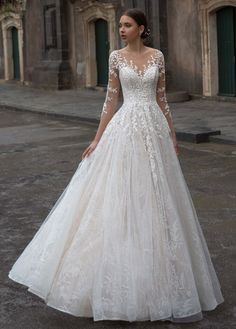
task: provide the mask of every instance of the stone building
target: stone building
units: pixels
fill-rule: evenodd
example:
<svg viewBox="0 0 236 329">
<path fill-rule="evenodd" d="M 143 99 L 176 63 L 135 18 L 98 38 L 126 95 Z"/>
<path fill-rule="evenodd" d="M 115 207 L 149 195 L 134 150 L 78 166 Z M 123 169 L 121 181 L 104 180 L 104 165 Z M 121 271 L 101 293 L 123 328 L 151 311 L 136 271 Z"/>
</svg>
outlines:
<svg viewBox="0 0 236 329">
<path fill-rule="evenodd" d="M 151 36 L 147 41 L 147 45 L 162 50 L 166 58 L 167 91 L 186 91 L 190 94 L 210 96 L 236 97 L 236 0 L 88 0 L 0 0 L 0 79 L 13 80 L 38 87 L 62 89 L 67 88 L 105 88 L 107 81 L 109 52 L 113 50 L 124 46 L 119 36 L 118 29 L 119 17 L 126 8 L 138 7 L 145 11 L 152 32 Z"/>
</svg>

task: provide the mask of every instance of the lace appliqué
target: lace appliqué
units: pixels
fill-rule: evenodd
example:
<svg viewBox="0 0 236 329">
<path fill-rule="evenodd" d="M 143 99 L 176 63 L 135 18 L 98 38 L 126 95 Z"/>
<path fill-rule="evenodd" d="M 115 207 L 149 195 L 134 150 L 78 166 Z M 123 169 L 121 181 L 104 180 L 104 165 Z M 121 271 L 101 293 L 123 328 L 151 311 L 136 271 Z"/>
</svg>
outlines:
<svg viewBox="0 0 236 329">
<path fill-rule="evenodd" d="M 159 77 L 156 90 L 157 101 L 164 115 L 167 116 L 167 115 L 171 116 L 170 108 L 169 107 L 166 97 L 166 87 L 165 68 L 165 62 L 163 54 L 161 52 L 160 60 L 159 58 L 158 65 L 159 73 Z"/>
<path fill-rule="evenodd" d="M 154 54 L 150 55 L 150 57 L 145 64 L 141 65 L 143 66 L 143 70 L 142 70 L 136 65 L 132 59 L 129 60 L 122 55 L 118 50 L 117 52 L 119 64 L 123 67 L 126 66 L 131 68 L 137 75 L 138 77 L 143 78 L 145 75 L 148 69 L 154 65 L 156 65 L 156 61 L 157 53 L 155 50 Z"/>
<path fill-rule="evenodd" d="M 108 103 L 111 103 L 113 99 L 112 94 L 118 94 L 118 88 L 116 87 L 117 88 L 113 88 L 108 85 L 107 90 L 107 94 L 104 105 L 102 111 L 102 112 L 107 114 L 108 113 L 107 109 Z"/>
<path fill-rule="evenodd" d="M 155 186 L 158 185 L 157 176 L 157 162 L 158 156 L 153 146 L 154 142 L 150 136 L 157 134 L 160 139 L 166 138 L 169 134 L 169 127 L 165 119 L 158 114 L 155 104 L 150 103 L 152 96 L 147 96 L 152 89 L 152 84 L 156 84 L 155 76 L 158 75 L 159 79 L 164 78 L 163 55 L 161 51 L 155 50 L 154 52 L 143 66 L 144 67 L 143 71 L 131 60 L 126 59 L 118 50 L 112 53 L 117 56 L 111 57 L 111 75 L 117 75 L 117 69 L 121 70 L 129 67 L 136 74 L 137 78 L 132 78 L 128 71 L 121 76 L 123 85 L 127 83 L 127 85 L 130 90 L 129 94 L 130 100 L 129 109 L 118 111 L 116 118 L 109 123 L 109 128 L 104 131 L 105 136 L 109 130 L 115 131 L 121 128 L 126 131 L 126 135 L 132 138 L 139 132 L 141 133 L 145 147 L 149 155 L 151 169 Z M 140 100 L 137 105 L 134 97 L 138 93 Z M 158 70 L 148 70 L 153 67 Z M 166 95 L 165 94 L 162 86 L 163 97 Z M 116 93 L 116 88 L 115 90 L 111 90 L 111 92 Z M 162 113 L 164 108 L 160 107 Z M 108 96 L 108 102 L 110 99 L 108 94 Z M 147 107 L 147 99 L 149 105 Z M 161 99 L 164 105 L 163 98 Z M 157 84 L 154 90 L 155 91 Z"/>
<path fill-rule="evenodd" d="M 109 59 L 109 72 L 107 90 L 105 101 L 103 107 L 101 115 L 102 114 L 113 113 L 117 104 L 119 95 L 120 85 L 118 73 L 118 67 L 119 67 L 117 58 L 115 50 L 110 54 Z"/>
</svg>

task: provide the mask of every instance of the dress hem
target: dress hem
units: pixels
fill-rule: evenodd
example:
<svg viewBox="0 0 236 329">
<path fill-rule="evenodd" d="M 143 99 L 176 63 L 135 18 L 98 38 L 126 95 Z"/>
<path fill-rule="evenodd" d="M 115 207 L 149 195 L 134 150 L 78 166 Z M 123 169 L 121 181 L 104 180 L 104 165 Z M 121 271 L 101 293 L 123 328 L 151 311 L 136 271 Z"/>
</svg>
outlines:
<svg viewBox="0 0 236 329">
<path fill-rule="evenodd" d="M 120 321 L 135 322 L 152 321 L 150 322 L 159 321 L 166 321 L 174 323 L 187 323 L 196 322 L 202 320 L 203 318 L 202 312 L 212 311 L 212 310 L 216 309 L 217 306 L 224 302 L 224 299 L 215 303 L 215 306 L 210 308 L 204 309 L 202 309 L 197 312 L 190 314 L 184 316 L 179 318 L 172 318 L 171 314 L 169 317 L 152 319 L 149 317 L 141 319 L 134 320 L 130 320 L 126 318 L 117 317 L 111 318 L 113 317 L 106 317 L 96 318 L 95 319 L 93 315 L 82 315 L 76 314 L 62 308 L 56 306 L 47 301 L 45 297 L 38 291 L 33 288 L 33 287 L 28 285 L 25 281 L 12 275 L 9 271 L 8 277 L 15 282 L 16 282 L 23 285 L 27 288 L 28 291 L 42 299 L 45 303 L 48 306 L 54 309 L 73 316 L 78 317 L 85 318 L 89 318 L 93 319 L 94 322 L 101 321 Z M 193 316 L 200 316 L 200 317 L 194 320 L 189 320 L 188 322 L 187 318 L 191 317 L 195 317 Z"/>
</svg>

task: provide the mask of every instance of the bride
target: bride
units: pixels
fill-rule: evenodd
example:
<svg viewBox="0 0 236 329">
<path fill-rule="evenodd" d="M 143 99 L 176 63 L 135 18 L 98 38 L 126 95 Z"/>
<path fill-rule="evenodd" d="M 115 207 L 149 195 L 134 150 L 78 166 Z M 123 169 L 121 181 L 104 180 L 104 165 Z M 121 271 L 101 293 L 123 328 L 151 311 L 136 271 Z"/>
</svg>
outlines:
<svg viewBox="0 0 236 329">
<path fill-rule="evenodd" d="M 126 43 L 126 47 L 111 52 L 109 58 L 109 77 L 106 97 L 101 114 L 101 120 L 94 140 L 83 152 L 82 159 L 69 183 L 33 238 L 16 261 L 9 273 L 9 278 L 28 287 L 28 291 L 42 298 L 48 306 L 81 317 L 93 317 L 94 321 L 103 320 L 123 320 L 127 321 L 164 320 L 175 322 L 189 322 L 202 320 L 204 311 L 212 310 L 224 301 L 217 276 L 199 223 L 195 209 L 178 160 L 178 148 L 169 106 L 166 99 L 165 84 L 165 65 L 163 53 L 159 50 L 144 46 L 143 39 L 149 34 L 145 14 L 138 9 L 129 9 L 120 17 L 119 28 L 120 36 Z M 122 88 L 124 102 L 117 112 L 116 110 L 119 94 Z"/>
</svg>

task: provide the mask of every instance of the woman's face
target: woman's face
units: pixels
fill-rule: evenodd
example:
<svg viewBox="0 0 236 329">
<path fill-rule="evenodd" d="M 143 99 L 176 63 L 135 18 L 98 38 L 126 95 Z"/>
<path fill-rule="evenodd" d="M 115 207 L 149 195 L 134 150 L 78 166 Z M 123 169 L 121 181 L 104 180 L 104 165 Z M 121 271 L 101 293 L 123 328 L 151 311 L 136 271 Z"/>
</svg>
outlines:
<svg viewBox="0 0 236 329">
<path fill-rule="evenodd" d="M 123 40 L 126 42 L 131 42 L 136 39 L 139 38 L 140 38 L 140 34 L 142 31 L 143 33 L 144 27 L 143 25 L 139 26 L 138 25 L 134 19 L 128 16 L 124 15 L 122 16 L 121 16 L 119 24 L 119 32 L 122 39 Z"/>
</svg>

